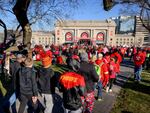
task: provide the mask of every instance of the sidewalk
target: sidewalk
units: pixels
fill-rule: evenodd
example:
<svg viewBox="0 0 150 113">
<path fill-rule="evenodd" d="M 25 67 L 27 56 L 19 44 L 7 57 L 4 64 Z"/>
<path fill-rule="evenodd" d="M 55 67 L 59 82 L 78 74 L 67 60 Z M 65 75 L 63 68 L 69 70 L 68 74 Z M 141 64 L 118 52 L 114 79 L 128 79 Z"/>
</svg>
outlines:
<svg viewBox="0 0 150 113">
<path fill-rule="evenodd" d="M 122 66 L 121 67 L 121 71 L 120 75 L 117 76 L 116 84 L 114 85 L 112 90 L 114 91 L 110 93 L 103 92 L 103 101 L 99 102 L 100 101 L 95 101 L 94 110 L 93 112 L 96 113 L 110 113 L 111 110 L 114 104 L 118 94 L 119 94 L 119 93 L 121 89 L 121 88 L 126 81 L 131 75 L 133 72 L 133 68 Z"/>
</svg>

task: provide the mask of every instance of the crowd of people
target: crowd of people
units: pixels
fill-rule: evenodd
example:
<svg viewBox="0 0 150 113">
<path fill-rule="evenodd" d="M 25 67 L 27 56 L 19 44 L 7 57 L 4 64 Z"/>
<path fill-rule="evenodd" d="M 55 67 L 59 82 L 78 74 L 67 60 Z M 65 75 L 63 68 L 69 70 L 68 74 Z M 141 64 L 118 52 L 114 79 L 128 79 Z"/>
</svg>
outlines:
<svg viewBox="0 0 150 113">
<path fill-rule="evenodd" d="M 13 52 L 6 54 L 5 59 L 5 69 L 7 74 L 11 80 L 11 92 L 5 91 L 5 87 L 2 83 L 2 79 L 0 82 L 0 86 L 1 94 L 3 97 L 4 102 L 1 102 L 2 107 L 0 108 L 0 112 L 5 113 L 9 113 L 10 111 L 9 107 L 11 106 L 16 107 L 16 100 L 19 100 L 19 106 L 18 110 L 12 110 L 13 112 L 18 113 L 24 113 L 27 104 L 29 112 L 42 113 L 52 113 L 53 109 L 54 101 L 54 96 L 57 92 L 55 91 L 57 87 L 62 95 L 63 104 L 62 105 L 64 109 L 64 113 L 92 113 L 94 105 L 95 100 L 99 101 L 103 100 L 103 90 L 107 93 L 113 92 L 113 85 L 115 81 L 116 77 L 120 72 L 120 65 L 124 58 L 127 57 L 134 62 L 134 76 L 135 82 L 139 83 L 142 79 L 141 76 L 142 68 L 150 69 L 150 50 L 146 48 L 124 47 L 110 47 L 102 45 L 98 46 L 94 46 L 74 45 L 72 46 L 68 45 L 56 46 L 52 45 L 43 47 L 42 45 L 36 45 L 30 52 L 23 47 L 19 45 L 19 52 Z M 56 72 L 53 70 L 52 65 L 57 65 L 66 67 L 70 70 L 56 76 Z M 34 65 L 34 61 L 41 62 L 40 67 Z M 11 99 L 13 95 L 17 99 Z M 10 92 L 11 96 L 8 95 Z"/>
</svg>

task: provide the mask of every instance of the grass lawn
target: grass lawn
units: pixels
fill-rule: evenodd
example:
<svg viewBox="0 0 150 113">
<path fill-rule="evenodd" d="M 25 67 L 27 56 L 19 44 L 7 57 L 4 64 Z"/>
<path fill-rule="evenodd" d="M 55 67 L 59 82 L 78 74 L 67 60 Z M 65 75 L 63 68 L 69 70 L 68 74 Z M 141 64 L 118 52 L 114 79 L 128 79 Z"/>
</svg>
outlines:
<svg viewBox="0 0 150 113">
<path fill-rule="evenodd" d="M 123 88 L 122 89 L 119 96 L 118 97 L 113 109 L 111 113 L 150 113 L 150 73 L 146 72 L 143 72 L 142 75 L 142 82 L 140 83 L 135 83 L 133 79 L 134 78 L 130 78 Z"/>
</svg>

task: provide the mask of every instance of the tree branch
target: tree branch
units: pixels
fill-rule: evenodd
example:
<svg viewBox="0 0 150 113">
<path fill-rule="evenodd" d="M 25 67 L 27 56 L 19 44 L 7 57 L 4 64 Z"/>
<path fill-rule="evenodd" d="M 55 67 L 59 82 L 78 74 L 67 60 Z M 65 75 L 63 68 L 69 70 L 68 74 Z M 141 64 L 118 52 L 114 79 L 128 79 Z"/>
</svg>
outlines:
<svg viewBox="0 0 150 113">
<path fill-rule="evenodd" d="M 142 8 L 140 12 L 140 21 L 141 21 L 143 26 L 150 32 L 150 27 L 145 25 L 145 23 L 142 17 L 143 12 L 144 8 Z"/>
</svg>

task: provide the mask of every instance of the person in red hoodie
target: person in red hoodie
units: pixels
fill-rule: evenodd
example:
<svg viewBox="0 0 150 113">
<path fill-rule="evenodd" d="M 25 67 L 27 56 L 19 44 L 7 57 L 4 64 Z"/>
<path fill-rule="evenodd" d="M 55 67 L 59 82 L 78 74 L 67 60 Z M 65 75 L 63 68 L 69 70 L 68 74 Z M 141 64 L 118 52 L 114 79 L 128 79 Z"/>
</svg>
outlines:
<svg viewBox="0 0 150 113">
<path fill-rule="evenodd" d="M 109 75 L 109 82 L 107 88 L 106 87 L 106 92 L 112 92 L 112 87 L 116 77 L 117 72 L 117 68 L 116 64 L 117 58 L 116 57 L 112 57 L 110 63 L 109 72 L 110 70 Z"/>
<path fill-rule="evenodd" d="M 111 57 L 116 57 L 117 59 L 116 63 L 117 69 L 117 73 L 121 72 L 120 71 L 120 64 L 122 61 L 122 57 L 116 48 L 113 53 L 112 52 Z"/>
<path fill-rule="evenodd" d="M 139 49 L 138 49 L 136 54 L 135 54 L 133 58 L 135 67 L 134 68 L 134 79 L 139 82 L 141 81 L 141 75 L 142 69 L 142 65 L 145 59 L 141 50 Z"/>
</svg>

